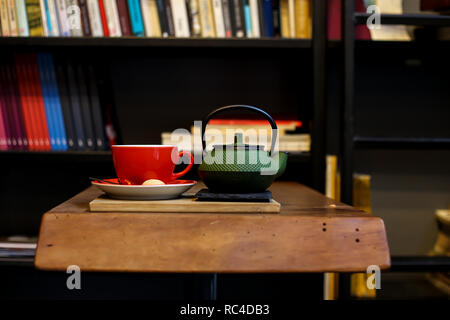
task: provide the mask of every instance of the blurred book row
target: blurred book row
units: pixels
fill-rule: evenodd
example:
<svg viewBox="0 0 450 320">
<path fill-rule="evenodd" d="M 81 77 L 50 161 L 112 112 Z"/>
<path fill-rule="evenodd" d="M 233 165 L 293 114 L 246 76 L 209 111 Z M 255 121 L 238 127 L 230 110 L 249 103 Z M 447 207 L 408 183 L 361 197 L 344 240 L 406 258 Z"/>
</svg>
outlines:
<svg viewBox="0 0 450 320">
<path fill-rule="evenodd" d="M 225 119 L 211 119 L 208 124 L 205 132 L 206 148 L 210 149 L 213 145 L 234 144 L 234 133 L 242 133 L 245 144 L 258 145 L 262 145 L 266 150 L 270 149 L 271 139 L 271 129 L 266 120 Z M 311 145 L 310 135 L 303 133 L 296 133 L 303 123 L 297 120 L 276 120 L 278 128 L 279 142 L 279 150 L 291 152 L 309 152 Z M 190 132 L 187 131 L 178 133 L 164 132 L 161 135 L 162 144 L 177 145 L 179 149 L 184 150 L 192 151 L 196 153 L 201 151 L 202 146 L 201 141 L 201 134 L 200 127 L 192 126 Z"/>
<path fill-rule="evenodd" d="M 44 53 L 32 54 L 16 54 L 12 57 L 5 57 L 0 67 L 0 150 L 31 150 L 36 151 L 57 150 L 61 151 L 70 150 L 106 150 L 110 142 L 114 143 L 114 136 L 111 124 L 102 119 L 108 119 L 108 115 L 104 116 L 100 103 L 100 98 L 94 71 L 92 65 L 74 61 L 69 58 L 64 60 L 55 60 L 51 54 Z M 110 137 L 109 142 L 106 133 L 107 128 Z"/>
<path fill-rule="evenodd" d="M 295 38 L 311 38 L 311 0 L 0 0 L 1 36 L 85 36 L 106 37 L 135 36 L 160 37 L 218 37 L 222 38 L 239 37 L 270 37 L 279 36 Z"/>
</svg>

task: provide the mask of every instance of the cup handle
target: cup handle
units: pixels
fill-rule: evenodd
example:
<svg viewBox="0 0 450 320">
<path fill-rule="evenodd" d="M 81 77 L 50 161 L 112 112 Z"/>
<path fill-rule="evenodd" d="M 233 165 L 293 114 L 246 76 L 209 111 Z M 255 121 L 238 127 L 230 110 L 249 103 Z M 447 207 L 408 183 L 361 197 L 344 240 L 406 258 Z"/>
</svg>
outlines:
<svg viewBox="0 0 450 320">
<path fill-rule="evenodd" d="M 187 151 L 184 150 L 179 152 L 179 157 L 181 158 L 183 154 L 185 154 L 189 155 L 190 159 L 190 161 L 187 167 L 182 171 L 177 173 L 173 173 L 173 178 L 174 180 L 179 178 L 187 173 L 192 167 L 194 162 L 194 158 L 192 154 L 188 151 Z"/>
</svg>

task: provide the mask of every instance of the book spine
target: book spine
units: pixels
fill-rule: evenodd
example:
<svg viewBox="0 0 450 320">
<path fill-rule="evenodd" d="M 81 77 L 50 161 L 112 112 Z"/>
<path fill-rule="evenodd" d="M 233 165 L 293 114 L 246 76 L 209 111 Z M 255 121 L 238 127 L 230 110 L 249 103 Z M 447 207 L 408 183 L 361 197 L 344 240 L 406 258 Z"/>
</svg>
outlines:
<svg viewBox="0 0 450 320">
<path fill-rule="evenodd" d="M 45 6 L 45 2 L 44 0 L 40 0 L 40 6 L 42 23 L 44 32 L 44 36 L 49 36 L 48 22 L 48 18 L 47 13 Z"/>
<path fill-rule="evenodd" d="M 279 37 L 281 36 L 280 21 L 280 1 L 278 0 L 272 0 L 272 12 L 274 28 L 274 35 L 275 37 Z"/>
<path fill-rule="evenodd" d="M 25 0 L 15 0 L 16 12 L 17 17 L 18 35 L 21 36 L 29 36 L 28 22 L 26 13 Z"/>
<path fill-rule="evenodd" d="M 18 29 L 18 25 L 16 11 L 15 1 L 13 0 L 7 0 L 7 7 L 9 23 L 9 27 L 10 35 L 13 36 L 18 36 L 19 34 Z"/>
<path fill-rule="evenodd" d="M 165 12 L 164 0 L 156 0 L 156 2 L 158 13 L 159 21 L 160 23 L 161 33 L 163 37 L 168 37 L 169 35 L 169 28 L 166 15 Z"/>
<path fill-rule="evenodd" d="M 215 37 L 214 16 L 213 18 L 212 9 L 212 5 L 210 1 L 208 0 L 199 0 L 199 10 L 201 22 L 202 33 L 202 37 Z"/>
<path fill-rule="evenodd" d="M 252 33 L 252 37 L 253 37 L 257 38 L 261 36 L 259 19 L 258 0 L 249 0 L 249 4 L 250 10 L 252 29 L 251 27 Z"/>
<path fill-rule="evenodd" d="M 86 78 L 83 66 L 81 63 L 78 63 L 76 69 L 80 99 L 80 105 L 82 118 L 83 122 L 83 126 L 85 131 L 86 142 L 86 146 L 89 151 L 95 149 L 95 137 L 94 133 L 91 108 L 86 83 Z"/>
<path fill-rule="evenodd" d="M 23 150 L 28 149 L 28 138 L 25 123 L 20 94 L 18 86 L 18 81 L 16 71 L 13 63 L 10 63 L 8 66 L 9 79 L 10 85 L 11 98 L 13 111 L 15 121 L 18 132 L 18 147 Z"/>
<path fill-rule="evenodd" d="M 230 10 L 230 4 L 229 0 L 222 0 L 222 5 L 224 20 L 225 35 L 228 39 L 229 38 L 233 36 L 233 31 L 231 19 Z"/>
<path fill-rule="evenodd" d="M 65 125 L 63 117 L 61 102 L 56 75 L 55 66 L 52 55 L 47 53 L 46 58 L 50 82 L 51 94 L 53 98 L 56 116 L 61 142 L 61 150 L 68 150 L 68 145 Z"/>
<path fill-rule="evenodd" d="M 3 116 L 2 111 L 3 106 L 2 105 L 2 100 L 0 96 L 0 150 L 7 150 L 8 148 L 8 146 L 6 140 L 6 134 Z"/>
<path fill-rule="evenodd" d="M 247 0 L 243 0 L 243 9 L 244 15 L 245 29 L 247 37 L 251 38 L 253 37 L 252 30 L 252 25 L 250 8 L 249 1 Z"/>
<path fill-rule="evenodd" d="M 68 18 L 71 34 L 71 36 L 79 37 L 83 36 L 83 31 L 81 14 L 81 10 L 77 0 L 66 0 L 66 4 L 67 20 Z"/>
<path fill-rule="evenodd" d="M 103 35 L 103 28 L 100 13 L 99 5 L 99 1 L 95 0 L 87 0 L 87 4 L 89 17 L 89 22 L 92 36 L 97 37 L 102 37 Z"/>
<path fill-rule="evenodd" d="M 107 22 L 108 23 L 109 35 L 112 37 L 120 37 L 121 35 L 120 23 L 119 18 L 117 6 L 115 0 L 104 0 L 104 6 Z"/>
<path fill-rule="evenodd" d="M 72 109 L 72 113 L 75 130 L 76 140 L 76 150 L 84 150 L 86 147 L 86 141 L 83 124 L 81 111 L 79 90 L 78 89 L 75 76 L 75 72 L 71 60 L 69 60 L 66 66 L 67 70 L 68 91 L 70 98 L 70 102 Z"/>
<path fill-rule="evenodd" d="M 190 35 L 188 18 L 187 14 L 186 5 L 184 0 L 170 0 L 171 4 L 172 14 L 174 23 L 175 35 L 177 37 L 189 37 Z"/>
<path fill-rule="evenodd" d="M 60 35 L 63 36 L 70 36 L 70 27 L 68 21 L 66 7 L 66 1 L 64 0 L 55 0 L 55 4 L 59 25 Z"/>
<path fill-rule="evenodd" d="M 5 140 L 7 149 L 14 149 L 15 147 L 12 142 L 13 131 L 12 124 L 10 118 L 8 104 L 7 100 L 6 81 L 4 78 L 3 66 L 0 64 L 0 111 L 2 115 L 3 124 L 5 133 Z"/>
<path fill-rule="evenodd" d="M 1 87 L 3 87 L 3 102 L 5 114 L 8 123 L 10 143 L 10 149 L 16 150 L 19 149 L 18 140 L 19 136 L 19 132 L 16 123 L 13 110 L 13 104 L 11 100 L 12 96 L 11 89 L 11 82 L 8 75 L 8 65 L 4 64 L 4 65 L 0 66 Z"/>
<path fill-rule="evenodd" d="M 199 9 L 199 5 L 198 0 L 187 0 L 187 2 L 189 10 L 190 26 L 191 34 L 193 36 L 201 36 L 202 31 L 200 18 Z"/>
<path fill-rule="evenodd" d="M 116 3 L 119 18 L 121 31 L 122 35 L 127 36 L 131 36 L 131 27 L 128 8 L 126 0 L 117 0 Z M 145 16 L 144 12 L 143 12 L 142 12 L 144 17 Z M 143 7 L 142 10 L 143 11 Z"/>
<path fill-rule="evenodd" d="M 103 0 L 98 0 L 99 5 L 99 9 L 102 25 L 103 31 L 103 35 L 106 37 L 110 36 L 109 35 L 108 23 L 106 17 L 105 9 Z"/>
<path fill-rule="evenodd" d="M 235 36 L 239 38 L 244 37 L 245 37 L 245 23 L 243 9 L 243 4 L 242 0 L 232 0 L 233 6 L 234 20 L 235 32 Z"/>
<path fill-rule="evenodd" d="M 38 146 L 36 139 L 36 135 L 34 129 L 33 120 L 30 105 L 30 93 L 28 92 L 27 81 L 24 75 L 25 75 L 24 67 L 22 61 L 22 57 L 16 54 L 14 57 L 14 63 L 17 77 L 18 91 L 21 102 L 22 111 L 29 150 L 36 150 Z"/>
<path fill-rule="evenodd" d="M 54 0 L 46 0 L 47 6 L 47 11 L 49 15 L 49 22 L 50 20 L 52 26 L 51 35 L 54 36 L 60 36 L 61 34 L 59 29 L 57 8 L 56 8 Z"/>
<path fill-rule="evenodd" d="M 66 135 L 67 145 L 68 149 L 72 150 L 76 149 L 76 140 L 75 131 L 72 114 L 69 98 L 69 95 L 67 85 L 67 81 L 64 70 L 64 66 L 58 61 L 55 65 L 56 78 L 58 90 L 58 94 L 60 98 L 61 109 L 62 111 Z"/>
<path fill-rule="evenodd" d="M 45 111 L 45 113 L 50 140 L 51 150 L 59 150 L 61 145 L 61 141 L 59 139 L 56 124 L 52 101 L 49 89 L 49 84 L 45 62 L 43 58 L 42 54 L 37 54 L 37 62 L 38 66 L 40 83 L 42 94 Z"/>
<path fill-rule="evenodd" d="M 291 38 L 295 38 L 296 31 L 295 22 L 295 0 L 288 0 L 288 7 L 289 33 L 289 37 Z"/>
<path fill-rule="evenodd" d="M 92 35 L 90 23 L 89 18 L 89 13 L 88 9 L 87 0 L 79 0 L 80 11 L 82 23 L 83 33 L 84 36 L 90 36 Z"/>
<path fill-rule="evenodd" d="M 274 35 L 274 29 L 272 5 L 272 0 L 264 0 L 263 5 L 264 3 L 264 17 L 265 25 L 264 23 L 265 30 L 264 34 L 268 37 L 273 37 Z"/>
<path fill-rule="evenodd" d="M 139 0 L 127 0 L 128 2 L 128 7 L 130 15 L 131 29 L 133 34 L 138 36 L 142 36 L 144 32 L 144 28 L 143 24 L 142 17 Z"/>
<path fill-rule="evenodd" d="M 214 15 L 215 26 L 216 36 L 218 37 L 225 38 L 226 36 L 224 21 L 224 15 L 223 11 L 222 2 L 221 0 L 212 0 L 213 11 Z"/>
<path fill-rule="evenodd" d="M 29 35 L 32 36 L 43 36 L 44 34 L 42 21 L 40 8 L 40 4 L 39 0 L 25 0 L 25 5 L 28 24 L 29 30 Z"/>
<path fill-rule="evenodd" d="M 289 8 L 288 1 L 290 0 L 280 0 L 280 12 L 281 32 L 281 36 L 285 38 L 289 38 L 290 37 L 289 24 Z"/>
<path fill-rule="evenodd" d="M 175 30 L 172 13 L 170 0 L 164 0 L 164 4 L 166 19 L 169 31 L 169 36 L 175 36 Z"/>
<path fill-rule="evenodd" d="M 9 23 L 8 6 L 7 1 L 9 0 L 0 0 L 0 18 L 2 35 L 5 36 L 11 36 L 10 28 Z"/>
<path fill-rule="evenodd" d="M 311 37 L 310 33 L 311 29 L 310 25 L 311 21 L 310 12 L 310 5 L 309 0 L 295 0 L 295 11 L 296 19 L 295 23 L 296 29 L 296 38 L 306 39 Z"/>
<path fill-rule="evenodd" d="M 95 137 L 96 147 L 97 150 L 107 150 L 107 143 L 105 134 L 105 130 L 99 96 L 94 70 L 92 65 L 87 66 L 88 83 L 90 102 L 92 109 L 92 116 L 93 120 Z"/>
<path fill-rule="evenodd" d="M 146 36 L 151 37 L 161 37 L 161 29 L 156 1 L 157 0 L 141 0 L 141 7 L 143 18 Z"/>
</svg>

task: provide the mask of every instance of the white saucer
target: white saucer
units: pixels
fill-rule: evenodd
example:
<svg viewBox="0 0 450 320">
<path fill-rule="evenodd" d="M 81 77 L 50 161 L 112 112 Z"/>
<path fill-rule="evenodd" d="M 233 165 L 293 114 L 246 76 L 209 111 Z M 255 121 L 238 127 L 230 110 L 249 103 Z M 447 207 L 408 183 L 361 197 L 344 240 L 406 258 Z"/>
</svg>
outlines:
<svg viewBox="0 0 450 320">
<path fill-rule="evenodd" d="M 107 182 L 93 181 L 92 184 L 96 186 L 104 192 L 110 197 L 115 199 L 130 200 L 162 200 L 179 198 L 181 194 L 185 192 L 197 183 L 193 180 L 177 180 L 171 183 L 163 185 L 123 185 L 117 184 L 119 179 L 103 179 Z M 112 183 L 105 183 L 110 182 Z"/>
</svg>

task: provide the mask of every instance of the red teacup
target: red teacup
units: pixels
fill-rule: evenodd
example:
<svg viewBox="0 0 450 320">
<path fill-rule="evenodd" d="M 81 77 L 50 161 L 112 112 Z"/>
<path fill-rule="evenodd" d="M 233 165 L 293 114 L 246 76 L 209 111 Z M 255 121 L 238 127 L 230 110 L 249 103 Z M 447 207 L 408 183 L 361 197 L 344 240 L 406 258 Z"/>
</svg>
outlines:
<svg viewBox="0 0 450 320">
<path fill-rule="evenodd" d="M 172 181 L 184 175 L 192 168 L 194 160 L 192 154 L 186 151 L 178 152 L 177 146 L 165 145 L 113 145 L 112 148 L 113 163 L 120 183 L 138 185 L 149 179 L 157 179 L 167 183 Z M 173 173 L 175 165 L 183 154 L 190 155 L 190 162 L 186 169 L 178 173 Z"/>
</svg>

